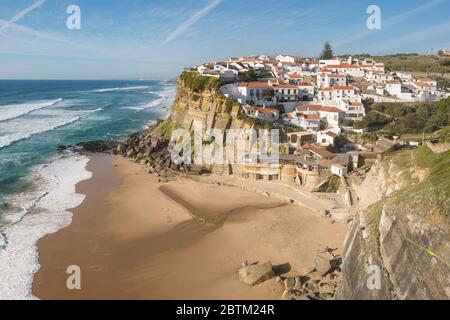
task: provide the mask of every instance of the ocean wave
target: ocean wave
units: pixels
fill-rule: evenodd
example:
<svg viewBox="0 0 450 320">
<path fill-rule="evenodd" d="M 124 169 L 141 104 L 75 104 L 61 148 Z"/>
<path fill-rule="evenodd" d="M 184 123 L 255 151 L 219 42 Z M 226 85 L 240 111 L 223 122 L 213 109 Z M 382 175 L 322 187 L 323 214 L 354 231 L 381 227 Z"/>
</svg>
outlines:
<svg viewBox="0 0 450 320">
<path fill-rule="evenodd" d="M 167 100 L 167 97 L 165 97 L 161 96 L 160 98 L 153 101 L 141 107 L 142 108 L 138 111 L 142 111 L 159 106 L 166 100 Z"/>
<path fill-rule="evenodd" d="M 0 290 L 0 300 L 17 299 L 36 299 L 32 293 L 32 286 L 34 274 L 39 270 L 38 252 L 36 245 L 37 241 L 46 235 L 54 233 L 67 226 L 71 223 L 72 213 L 66 210 L 74 208 L 81 204 L 86 196 L 76 193 L 76 184 L 91 177 L 92 173 L 85 169 L 89 159 L 85 156 L 73 155 L 59 157 L 49 164 L 36 168 L 30 176 L 30 180 L 38 182 L 38 190 L 18 195 L 9 203 L 21 206 L 22 210 L 17 213 L 6 214 L 7 224 L 0 229 Z"/>
<path fill-rule="evenodd" d="M 37 102 L 33 102 L 21 104 L 9 105 L 0 106 L 0 122 L 6 121 L 18 118 L 29 114 L 34 111 L 53 106 L 63 101 L 63 99 L 61 98 L 56 100 Z"/>
<path fill-rule="evenodd" d="M 103 111 L 103 108 L 98 108 L 93 110 L 89 110 L 86 112 L 90 113 L 94 113 L 98 112 Z"/>
<path fill-rule="evenodd" d="M 10 146 L 16 143 L 30 138 L 36 135 L 44 133 L 66 126 L 71 124 L 80 120 L 82 118 L 79 116 L 74 118 L 53 124 L 49 126 L 45 127 L 41 127 L 36 129 L 26 130 L 4 135 L 5 136 L 0 136 L 0 149 Z"/>
<path fill-rule="evenodd" d="M 135 86 L 133 87 L 123 87 L 109 88 L 93 90 L 92 92 L 98 93 L 102 93 L 118 91 L 125 91 L 140 90 L 144 90 L 149 88 L 149 86 Z"/>
</svg>

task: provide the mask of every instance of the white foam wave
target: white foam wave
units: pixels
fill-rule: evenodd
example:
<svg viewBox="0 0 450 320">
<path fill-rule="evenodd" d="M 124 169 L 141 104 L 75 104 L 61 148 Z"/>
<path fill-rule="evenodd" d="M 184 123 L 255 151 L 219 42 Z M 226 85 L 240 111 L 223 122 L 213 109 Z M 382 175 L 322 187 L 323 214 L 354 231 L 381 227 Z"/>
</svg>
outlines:
<svg viewBox="0 0 450 320">
<path fill-rule="evenodd" d="M 72 213 L 66 210 L 74 208 L 81 204 L 86 196 L 76 193 L 75 185 L 79 182 L 90 178 L 92 174 L 85 169 L 88 162 L 88 157 L 72 155 L 57 159 L 48 165 L 41 166 L 34 171 L 31 178 L 39 183 L 39 190 L 26 194 L 19 195 L 10 203 L 20 205 L 23 209 L 18 213 L 6 215 L 7 224 L 1 229 L 0 250 L 0 300 L 37 299 L 32 293 L 32 286 L 34 274 L 39 270 L 38 251 L 36 245 L 37 241 L 44 236 L 58 231 L 71 223 Z"/>
<path fill-rule="evenodd" d="M 94 110 L 92 110 L 86 111 L 89 113 L 94 113 L 99 112 L 103 110 L 103 108 L 98 108 Z"/>
<path fill-rule="evenodd" d="M 167 98 L 162 96 L 162 97 L 151 102 L 141 107 L 142 108 L 138 111 L 142 111 L 159 106 L 166 100 L 167 100 Z"/>
<path fill-rule="evenodd" d="M 123 87 L 109 88 L 93 90 L 92 92 L 101 93 L 119 91 L 126 91 L 139 90 L 143 90 L 148 88 L 148 86 L 136 86 L 132 87 Z"/>
<path fill-rule="evenodd" d="M 0 122 L 15 119 L 29 114 L 34 111 L 53 106 L 63 101 L 63 99 L 57 99 L 55 100 L 47 101 L 33 102 L 21 104 L 9 105 L 0 106 Z"/>
<path fill-rule="evenodd" d="M 53 121 L 49 120 L 45 125 L 36 127 L 31 124 L 29 128 L 23 128 L 24 130 L 0 136 L 0 149 L 11 145 L 23 140 L 29 139 L 33 136 L 51 131 L 68 125 L 80 120 L 81 118 L 79 115 L 78 117 L 72 118 L 68 120 L 58 121 L 53 120 Z"/>
</svg>

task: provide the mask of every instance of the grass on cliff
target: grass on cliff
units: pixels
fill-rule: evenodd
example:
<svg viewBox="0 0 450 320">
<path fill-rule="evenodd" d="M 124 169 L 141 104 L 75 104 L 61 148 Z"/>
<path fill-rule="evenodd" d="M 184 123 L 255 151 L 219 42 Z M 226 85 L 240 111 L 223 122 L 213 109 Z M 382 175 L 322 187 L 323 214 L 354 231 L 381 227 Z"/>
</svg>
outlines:
<svg viewBox="0 0 450 320">
<path fill-rule="evenodd" d="M 163 137 L 167 140 L 170 140 L 172 136 L 172 132 L 177 129 L 181 127 L 173 121 L 169 116 L 168 118 L 163 121 L 156 127 L 154 131 L 158 136 Z"/>
<path fill-rule="evenodd" d="M 208 90 L 211 91 L 218 91 L 220 87 L 220 81 L 218 78 L 199 75 L 197 72 L 189 71 L 185 71 L 181 74 L 180 78 L 184 84 L 186 86 L 194 92 L 200 92 Z"/>
<path fill-rule="evenodd" d="M 341 181 L 339 177 L 334 175 L 332 175 L 325 180 L 327 181 L 320 186 L 320 187 L 315 190 L 315 192 L 326 193 L 337 193 L 340 188 L 340 185 Z"/>
<path fill-rule="evenodd" d="M 418 170 L 424 170 L 428 175 L 420 182 L 416 179 L 408 179 L 409 186 L 394 193 L 369 207 L 366 212 L 367 221 L 371 232 L 375 239 L 379 240 L 379 228 L 382 212 L 384 206 L 394 210 L 399 213 L 412 213 L 423 218 L 431 224 L 436 224 L 441 225 L 450 223 L 450 151 L 439 154 L 435 154 L 427 146 L 423 146 L 417 149 L 401 151 L 388 158 L 384 161 L 393 161 L 399 164 L 402 172 L 401 177 L 405 178 L 409 177 Z"/>
</svg>

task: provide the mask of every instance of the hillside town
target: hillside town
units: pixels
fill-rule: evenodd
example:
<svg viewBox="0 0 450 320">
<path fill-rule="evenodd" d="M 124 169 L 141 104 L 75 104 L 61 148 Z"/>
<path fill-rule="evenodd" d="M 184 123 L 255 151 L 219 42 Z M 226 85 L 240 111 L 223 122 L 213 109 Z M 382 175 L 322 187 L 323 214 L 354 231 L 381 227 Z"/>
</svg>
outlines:
<svg viewBox="0 0 450 320">
<path fill-rule="evenodd" d="M 351 125 L 366 118 L 369 104 L 380 103 L 430 103 L 448 97 L 448 92 L 438 90 L 437 81 L 426 78 L 418 78 L 407 72 L 387 71 L 384 64 L 369 57 L 359 58 L 352 57 L 304 58 L 297 56 L 281 54 L 274 57 L 262 55 L 229 58 L 228 60 L 207 63 L 188 69 L 201 76 L 218 78 L 220 82 L 220 94 L 240 105 L 237 114 L 261 123 L 267 128 L 281 128 L 283 132 L 281 144 L 284 151 L 280 154 L 279 171 L 266 171 L 263 164 L 250 163 L 244 166 L 241 177 L 259 180 L 278 180 L 306 187 L 310 190 L 320 190 L 326 173 L 346 179 L 351 171 L 359 178 L 364 179 L 364 174 L 380 156 L 406 146 L 416 147 L 423 143 L 423 139 L 404 141 L 394 137 L 375 136 L 375 140 L 348 139 L 355 134 L 358 138 L 374 129 L 367 127 L 358 128 Z M 346 199 L 351 203 L 351 196 L 349 191 Z M 345 186 L 345 180 L 340 184 Z"/>
</svg>

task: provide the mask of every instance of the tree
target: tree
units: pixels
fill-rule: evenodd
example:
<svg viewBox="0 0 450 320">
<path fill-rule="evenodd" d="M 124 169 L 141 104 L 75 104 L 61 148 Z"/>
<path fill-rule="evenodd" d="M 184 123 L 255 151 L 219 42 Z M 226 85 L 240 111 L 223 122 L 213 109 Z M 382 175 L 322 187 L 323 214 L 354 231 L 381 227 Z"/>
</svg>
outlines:
<svg viewBox="0 0 450 320">
<path fill-rule="evenodd" d="M 273 89 L 270 88 L 263 91 L 263 97 L 264 101 L 272 101 L 275 95 L 275 93 Z"/>
<path fill-rule="evenodd" d="M 250 69 L 249 71 L 243 73 L 244 78 L 246 82 L 256 81 L 258 77 L 254 69 Z"/>
<path fill-rule="evenodd" d="M 333 50 L 329 41 L 326 41 L 324 45 L 324 47 L 321 54 L 320 59 L 325 60 L 333 58 L 334 54 Z"/>
</svg>

